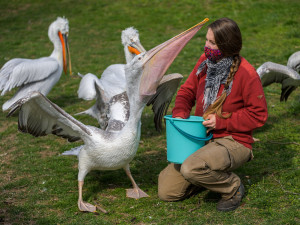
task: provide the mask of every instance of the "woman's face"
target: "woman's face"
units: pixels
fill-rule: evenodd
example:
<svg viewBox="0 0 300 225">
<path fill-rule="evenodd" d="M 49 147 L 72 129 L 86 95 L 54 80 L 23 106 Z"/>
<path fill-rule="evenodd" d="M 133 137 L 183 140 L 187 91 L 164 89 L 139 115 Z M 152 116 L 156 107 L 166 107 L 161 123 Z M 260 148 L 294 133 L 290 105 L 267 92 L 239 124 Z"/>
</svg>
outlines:
<svg viewBox="0 0 300 225">
<path fill-rule="evenodd" d="M 214 34 L 210 28 L 209 28 L 206 35 L 206 41 L 205 46 L 212 49 L 219 49 L 216 43 L 215 44 L 215 39 Z"/>
</svg>

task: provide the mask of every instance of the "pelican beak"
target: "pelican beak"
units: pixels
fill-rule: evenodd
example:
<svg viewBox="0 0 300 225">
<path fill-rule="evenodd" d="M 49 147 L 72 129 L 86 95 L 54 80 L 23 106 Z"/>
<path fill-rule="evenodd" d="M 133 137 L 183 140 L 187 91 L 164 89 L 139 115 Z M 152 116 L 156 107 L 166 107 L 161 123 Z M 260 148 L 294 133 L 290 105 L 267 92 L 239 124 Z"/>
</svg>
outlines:
<svg viewBox="0 0 300 225">
<path fill-rule="evenodd" d="M 71 57 L 69 48 L 68 39 L 68 35 L 66 34 L 65 33 L 64 37 L 66 45 L 67 53 L 68 57 L 69 71 L 70 75 L 72 75 L 71 59 Z"/>
<path fill-rule="evenodd" d="M 65 74 L 67 73 L 67 69 L 66 52 L 67 49 L 67 52 L 69 60 L 69 64 L 70 76 L 72 72 L 71 69 L 71 61 L 69 47 L 68 43 L 67 36 L 66 34 L 62 34 L 59 30 L 58 34 L 62 45 L 63 57 L 63 69 Z"/>
<path fill-rule="evenodd" d="M 207 17 L 206 19 L 187 30 L 172 38 L 165 42 L 146 52 L 145 56 L 143 60 L 144 66 L 141 79 L 140 86 L 140 96 L 150 96 L 156 93 L 156 90 L 158 86 L 160 81 L 167 70 L 171 64 L 183 48 L 189 41 L 200 29 L 209 19 Z"/>
<path fill-rule="evenodd" d="M 128 49 L 130 53 L 137 55 L 139 55 L 141 52 L 136 49 L 136 48 L 129 46 L 128 45 Z"/>
<path fill-rule="evenodd" d="M 129 52 L 131 52 L 133 54 L 138 55 L 143 52 L 147 52 L 146 51 L 142 45 L 138 42 L 138 43 L 135 42 L 133 43 L 129 46 L 128 47 Z"/>
</svg>

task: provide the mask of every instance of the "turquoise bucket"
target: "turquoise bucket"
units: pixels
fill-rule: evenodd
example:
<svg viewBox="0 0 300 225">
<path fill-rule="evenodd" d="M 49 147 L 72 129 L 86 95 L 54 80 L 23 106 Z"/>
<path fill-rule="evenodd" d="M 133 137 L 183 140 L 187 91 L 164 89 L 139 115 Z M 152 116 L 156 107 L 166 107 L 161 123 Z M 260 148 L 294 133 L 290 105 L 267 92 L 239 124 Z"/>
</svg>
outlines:
<svg viewBox="0 0 300 225">
<path fill-rule="evenodd" d="M 178 164 L 182 164 L 185 159 L 199 149 L 204 146 L 206 141 L 210 140 L 212 138 L 212 134 L 207 136 L 207 128 L 203 126 L 202 122 L 205 120 L 201 117 L 195 116 L 191 116 L 187 119 L 172 118 L 172 115 L 167 115 L 163 117 L 166 119 L 166 128 L 167 150 L 167 161 Z"/>
</svg>

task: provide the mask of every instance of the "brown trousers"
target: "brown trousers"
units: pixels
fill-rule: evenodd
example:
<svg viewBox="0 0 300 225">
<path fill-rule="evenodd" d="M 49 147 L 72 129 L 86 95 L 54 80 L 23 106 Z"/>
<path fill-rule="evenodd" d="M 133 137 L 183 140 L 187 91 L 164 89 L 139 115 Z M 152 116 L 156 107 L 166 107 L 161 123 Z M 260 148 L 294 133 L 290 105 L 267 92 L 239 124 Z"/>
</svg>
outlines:
<svg viewBox="0 0 300 225">
<path fill-rule="evenodd" d="M 222 138 L 214 139 L 191 155 L 181 165 L 171 163 L 159 174 L 158 183 L 158 195 L 161 200 L 168 201 L 177 201 L 188 197 L 196 192 L 202 187 L 215 192 L 221 193 L 223 199 L 230 199 L 239 187 L 241 182 L 239 177 L 231 171 L 239 167 L 253 158 L 253 155 L 251 149 L 247 148 L 243 145 L 235 141 L 231 136 L 229 136 Z"/>
</svg>

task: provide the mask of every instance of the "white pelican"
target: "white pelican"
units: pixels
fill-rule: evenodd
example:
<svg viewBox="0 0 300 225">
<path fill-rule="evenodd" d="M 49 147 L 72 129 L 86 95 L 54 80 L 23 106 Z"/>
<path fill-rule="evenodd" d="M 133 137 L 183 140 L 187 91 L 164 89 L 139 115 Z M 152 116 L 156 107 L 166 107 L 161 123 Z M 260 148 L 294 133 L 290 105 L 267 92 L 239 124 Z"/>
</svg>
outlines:
<svg viewBox="0 0 300 225">
<path fill-rule="evenodd" d="M 86 100 L 91 100 L 96 98 L 96 90 L 94 86 L 95 80 L 99 86 L 104 90 L 105 96 L 108 100 L 115 95 L 119 94 L 126 91 L 125 72 L 124 68 L 126 64 L 114 64 L 107 67 L 102 74 L 100 79 L 95 75 L 91 73 L 84 75 L 79 74 L 82 78 L 77 92 L 79 98 Z M 126 63 L 129 63 L 136 55 L 146 51 L 140 42 L 138 30 L 132 27 L 129 27 L 122 31 L 121 38 L 122 43 L 124 47 L 124 51 L 126 60 Z"/>
<path fill-rule="evenodd" d="M 83 202 L 82 195 L 82 190 L 85 177 L 90 170 L 114 170 L 123 168 L 132 182 L 133 189 L 127 189 L 127 197 L 136 198 L 136 199 L 149 196 L 141 190 L 135 182 L 130 173 L 129 164 L 134 157 L 138 148 L 140 138 L 141 126 L 140 118 L 147 101 L 154 95 L 158 86 L 159 82 L 172 62 L 187 43 L 208 20 L 208 18 L 184 32 L 150 50 L 135 57 L 130 63 L 125 66 L 125 72 L 127 87 L 126 93 L 129 100 L 130 110 L 129 119 L 123 128 L 118 132 L 105 131 L 95 127 L 85 125 L 75 119 L 38 92 L 34 92 L 21 99 L 11 107 L 10 115 L 19 108 L 19 117 L 18 126 L 20 131 L 37 136 L 52 134 L 68 139 L 70 141 L 83 140 L 84 145 L 80 147 L 80 151 L 78 157 L 79 162 L 78 185 L 79 191 L 78 206 L 80 211 L 96 212 L 96 206 Z"/>
<path fill-rule="evenodd" d="M 97 102 L 90 108 L 82 112 L 76 114 L 76 115 L 85 114 L 89 115 L 96 119 L 102 129 L 106 128 L 108 120 L 108 113 L 106 104 L 107 104 L 113 96 L 118 95 L 125 91 L 126 91 L 125 69 L 125 64 L 114 64 L 107 67 L 102 74 L 100 79 L 95 75 L 91 73 L 85 75 L 77 74 L 82 77 L 77 93 L 79 98 L 86 100 L 92 100 L 96 98 Z M 122 31 L 121 38 L 122 43 L 124 47 L 124 51 L 127 64 L 133 59 L 133 57 L 145 51 L 144 47 L 142 46 L 140 42 L 138 30 L 132 27 L 129 27 Z M 122 107 L 120 110 L 123 111 Z"/>
<path fill-rule="evenodd" d="M 116 116 L 120 114 L 125 116 L 127 108 L 123 108 L 128 104 L 124 102 L 120 103 L 120 100 L 124 100 L 124 97 L 117 100 L 126 89 L 125 72 L 125 64 L 114 64 L 105 69 L 99 80 L 96 75 L 89 73 L 83 76 L 80 83 L 78 91 L 78 97 L 87 100 L 97 99 L 96 103 L 90 108 L 82 112 L 76 114 L 76 115 L 87 114 L 96 119 L 102 129 L 106 128 L 110 117 L 124 123 L 127 121 L 127 118 L 122 116 Z M 162 119 L 165 114 L 172 99 L 183 77 L 182 75 L 177 73 L 173 74 L 169 74 L 162 79 L 158 88 L 157 94 L 153 96 L 147 104 L 147 106 L 152 105 L 152 109 L 154 113 L 154 121 L 156 130 L 161 131 L 162 129 Z M 129 27 L 122 31 L 121 39 L 123 44 L 126 61 L 127 64 L 132 60 L 134 56 L 146 51 L 142 45 L 141 45 L 138 31 L 132 27 Z M 110 101 L 114 102 L 113 107 L 112 105 L 108 106 L 109 102 Z M 164 97 L 157 98 L 158 93 Z"/>
<path fill-rule="evenodd" d="M 264 87 L 269 85 L 273 83 L 280 83 L 282 84 L 280 101 L 287 101 L 287 100 L 289 96 L 300 84 L 300 76 L 298 72 L 288 66 L 286 66 L 279 64 L 271 62 L 265 62 L 256 70 L 259 75 L 261 79 L 262 84 Z"/>
<path fill-rule="evenodd" d="M 67 19 L 58 17 L 49 27 L 48 32 L 49 39 L 53 43 L 54 47 L 52 54 L 48 57 L 44 57 L 36 59 L 31 59 L 15 58 L 6 62 L 0 71 L 0 90 L 2 95 L 16 87 L 20 87 L 12 98 L 4 103 L 2 107 L 3 111 L 7 110 L 13 103 L 27 95 L 29 92 L 38 91 L 45 95 L 47 95 L 55 84 L 59 81 L 63 69 L 66 74 L 67 67 L 66 56 L 66 49 L 69 57 L 70 75 L 71 73 L 71 64 L 67 39 L 69 28 L 69 24 Z"/>
</svg>

